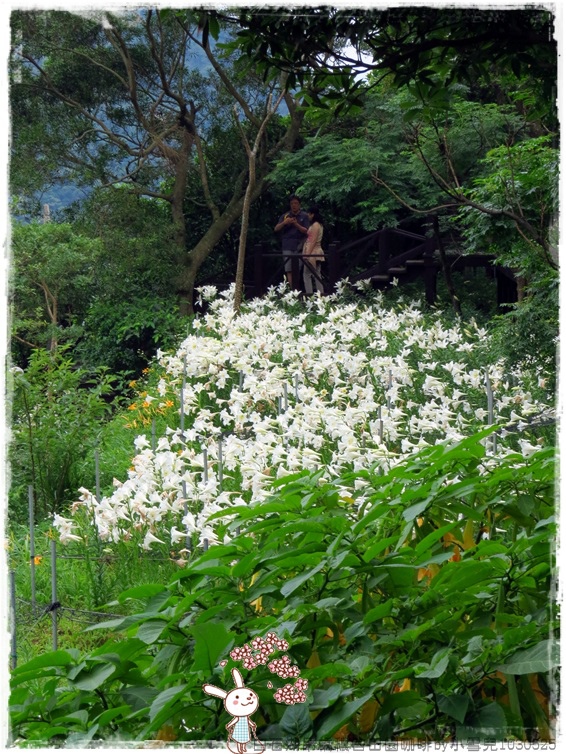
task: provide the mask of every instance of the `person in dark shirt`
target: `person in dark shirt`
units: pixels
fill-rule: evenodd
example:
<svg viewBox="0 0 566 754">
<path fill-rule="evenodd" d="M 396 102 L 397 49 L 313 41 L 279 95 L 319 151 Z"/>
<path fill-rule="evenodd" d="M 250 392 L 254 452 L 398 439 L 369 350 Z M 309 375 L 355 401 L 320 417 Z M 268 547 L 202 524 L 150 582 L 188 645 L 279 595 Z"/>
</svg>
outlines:
<svg viewBox="0 0 566 754">
<path fill-rule="evenodd" d="M 293 256 L 298 257 L 298 263 L 297 268 L 299 279 L 295 281 L 298 286 L 302 271 L 302 249 L 307 236 L 309 225 L 309 219 L 307 213 L 301 210 L 301 203 L 298 197 L 293 195 L 289 198 L 290 210 L 282 215 L 274 229 L 277 233 L 281 233 L 282 252 L 285 257 L 285 270 L 287 281 L 292 288 L 293 286 L 292 272 Z"/>
</svg>

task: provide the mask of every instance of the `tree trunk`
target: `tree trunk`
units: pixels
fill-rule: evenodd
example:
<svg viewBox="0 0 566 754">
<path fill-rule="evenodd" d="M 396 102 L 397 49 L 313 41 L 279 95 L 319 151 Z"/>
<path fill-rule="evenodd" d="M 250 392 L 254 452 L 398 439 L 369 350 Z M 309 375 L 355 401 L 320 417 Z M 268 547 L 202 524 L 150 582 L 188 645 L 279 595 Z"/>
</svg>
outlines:
<svg viewBox="0 0 566 754">
<path fill-rule="evenodd" d="M 451 272 L 447 260 L 444 245 L 440 234 L 439 227 L 438 216 L 434 215 L 432 219 L 433 221 L 433 227 L 438 247 L 444 276 L 454 311 L 460 318 L 462 315 L 460 302 L 456 294 L 451 275 Z"/>
<path fill-rule="evenodd" d="M 177 279 L 177 291 L 180 297 L 181 314 L 187 316 L 193 313 L 194 292 L 196 277 L 201 266 L 231 226 L 241 215 L 244 202 L 244 195 L 232 200 L 217 221 L 213 223 L 209 229 L 193 248 L 185 254 L 183 267 Z M 256 184 L 250 196 L 250 201 L 254 200 L 260 195 L 264 184 L 263 176 Z"/>
<path fill-rule="evenodd" d="M 238 255 L 234 299 L 234 310 L 239 315 L 243 296 L 243 284 L 247 237 L 249 221 L 249 214 L 256 181 L 256 159 L 262 138 L 268 123 L 272 116 L 276 111 L 284 95 L 282 91 L 272 110 L 271 103 L 271 94 L 268 99 L 267 111 L 257 133 L 253 148 L 251 148 L 238 120 L 237 109 L 235 109 L 236 121 L 239 127 L 242 140 L 248 156 L 248 183 L 244 197 Z"/>
</svg>

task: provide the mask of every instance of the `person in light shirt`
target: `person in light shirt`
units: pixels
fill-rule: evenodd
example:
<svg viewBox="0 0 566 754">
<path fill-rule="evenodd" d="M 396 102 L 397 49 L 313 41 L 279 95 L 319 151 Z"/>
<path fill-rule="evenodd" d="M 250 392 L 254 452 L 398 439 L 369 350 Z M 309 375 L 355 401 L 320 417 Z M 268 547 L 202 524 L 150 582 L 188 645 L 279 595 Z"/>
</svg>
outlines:
<svg viewBox="0 0 566 754">
<path fill-rule="evenodd" d="M 324 260 L 324 253 L 321 244 L 323 233 L 322 216 L 317 206 L 311 206 L 308 211 L 308 217 L 310 223 L 307 234 L 307 239 L 303 248 L 303 255 L 304 265 L 303 276 L 306 295 L 312 295 L 314 291 L 313 284 L 320 293 L 324 293 L 324 288 L 321 279 L 321 265 Z"/>
</svg>

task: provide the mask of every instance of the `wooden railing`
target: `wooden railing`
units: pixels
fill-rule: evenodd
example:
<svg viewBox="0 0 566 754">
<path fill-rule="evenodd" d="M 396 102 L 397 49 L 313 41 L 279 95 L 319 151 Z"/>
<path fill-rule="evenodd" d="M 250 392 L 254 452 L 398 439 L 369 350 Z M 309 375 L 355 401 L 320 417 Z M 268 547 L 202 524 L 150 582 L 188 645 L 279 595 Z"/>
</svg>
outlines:
<svg viewBox="0 0 566 754">
<path fill-rule="evenodd" d="M 331 293 L 339 281 L 346 278 L 352 283 L 368 279 L 373 287 L 387 286 L 396 278 L 407 281 L 419 278 L 424 282 L 426 301 L 431 304 L 435 303 L 437 292 L 437 277 L 440 266 L 434 255 L 436 246 L 434 238 L 399 229 L 386 228 L 372 233 L 362 238 L 346 244 L 331 243 L 326 251 L 321 280 L 326 293 Z M 291 258 L 293 288 L 301 289 L 302 282 L 302 265 L 300 257 L 292 254 L 285 258 L 281 252 L 268 251 L 265 244 L 256 244 L 253 249 L 253 282 L 248 283 L 249 293 L 253 296 L 263 296 L 270 286 L 279 284 L 284 278 L 285 259 Z M 493 257 L 486 255 L 462 255 L 450 260 L 450 268 L 454 271 L 472 267 L 482 267 L 492 273 L 497 282 L 497 294 L 498 304 L 516 300 L 516 284 L 514 272 L 506 268 L 493 266 Z"/>
</svg>

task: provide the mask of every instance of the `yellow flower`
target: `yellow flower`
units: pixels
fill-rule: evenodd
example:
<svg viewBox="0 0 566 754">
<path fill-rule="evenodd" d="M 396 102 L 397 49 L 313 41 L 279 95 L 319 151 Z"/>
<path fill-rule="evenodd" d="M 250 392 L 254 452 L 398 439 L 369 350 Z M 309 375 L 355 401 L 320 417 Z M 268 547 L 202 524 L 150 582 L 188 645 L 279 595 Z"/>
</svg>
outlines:
<svg viewBox="0 0 566 754">
<path fill-rule="evenodd" d="M 136 410 L 137 406 L 136 403 L 134 403 L 129 406 L 128 406 L 127 410 L 131 411 Z"/>
<path fill-rule="evenodd" d="M 134 388 L 136 386 L 137 382 L 137 380 L 133 380 L 128 383 L 129 387 Z"/>
<path fill-rule="evenodd" d="M 33 561 L 34 559 L 34 565 L 40 565 L 43 559 L 43 557 L 41 556 L 34 556 Z"/>
<path fill-rule="evenodd" d="M 165 406 L 168 407 L 172 407 L 174 404 L 175 403 L 171 400 L 167 400 L 166 402 L 165 400 Z"/>
<path fill-rule="evenodd" d="M 142 370 L 142 374 L 148 374 L 150 370 L 149 368 L 146 368 Z"/>
</svg>

